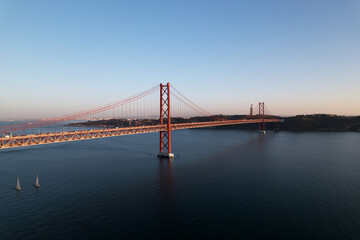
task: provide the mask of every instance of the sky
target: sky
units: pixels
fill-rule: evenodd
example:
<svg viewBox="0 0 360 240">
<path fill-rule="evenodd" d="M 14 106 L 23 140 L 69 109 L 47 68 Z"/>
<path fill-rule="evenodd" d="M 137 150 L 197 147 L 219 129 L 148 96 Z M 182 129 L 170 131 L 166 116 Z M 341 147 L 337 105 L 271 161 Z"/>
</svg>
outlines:
<svg viewBox="0 0 360 240">
<path fill-rule="evenodd" d="M 0 119 L 46 118 L 84 110 L 126 98 L 161 83 L 169 82 L 195 103 L 214 114 L 241 114 L 249 112 L 249 105 L 264 101 L 272 114 L 286 116 L 300 114 L 325 113 L 343 115 L 360 115 L 360 0 L 324 0 L 274 1 L 270 0 L 228 1 L 224 0 L 140 1 L 136 0 L 122 1 L 80 1 L 30 0 L 26 1 L 0 0 Z"/>
</svg>

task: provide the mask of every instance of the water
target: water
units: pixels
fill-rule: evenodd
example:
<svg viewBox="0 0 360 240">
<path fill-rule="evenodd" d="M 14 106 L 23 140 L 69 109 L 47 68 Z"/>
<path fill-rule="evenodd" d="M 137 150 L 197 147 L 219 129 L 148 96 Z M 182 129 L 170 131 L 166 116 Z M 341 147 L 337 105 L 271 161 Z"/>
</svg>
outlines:
<svg viewBox="0 0 360 240">
<path fill-rule="evenodd" d="M 0 239 L 360 239 L 360 133 L 293 133 L 287 132 L 271 133 L 261 137 L 255 132 L 236 130 L 201 129 L 173 131 L 173 152 L 177 155 L 173 161 L 159 161 L 156 156 L 158 147 L 158 133 L 127 136 L 35 146 L 0 151 Z M 22 192 L 15 191 L 17 175 L 22 186 Z M 37 191 L 33 184 L 38 174 L 41 188 Z"/>
<path fill-rule="evenodd" d="M 60 132 L 80 131 L 85 130 L 102 129 L 106 128 L 104 127 L 84 126 L 71 126 L 72 121 L 68 121 L 70 122 L 63 122 L 56 124 L 43 126 L 41 127 L 37 127 L 11 132 L 12 136 L 30 135 L 35 134 L 53 133 Z M 12 125 L 24 124 L 24 123 L 28 124 L 32 122 L 26 121 L 0 121 L 0 129 L 3 130 L 2 127 L 8 127 Z M 5 134 L 3 133 L 4 134 L 0 134 L 1 137 Z M 110 127 L 106 127 L 107 128 L 112 128 Z"/>
</svg>

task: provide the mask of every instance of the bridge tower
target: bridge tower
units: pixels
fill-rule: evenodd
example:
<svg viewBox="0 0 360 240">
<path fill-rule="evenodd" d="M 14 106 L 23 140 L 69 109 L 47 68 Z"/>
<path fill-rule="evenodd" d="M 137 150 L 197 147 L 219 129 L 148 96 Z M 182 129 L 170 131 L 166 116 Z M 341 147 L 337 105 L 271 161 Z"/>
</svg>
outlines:
<svg viewBox="0 0 360 240">
<path fill-rule="evenodd" d="M 259 133 L 263 133 L 264 134 L 266 133 L 265 128 L 265 107 L 264 102 L 259 102 L 259 118 L 262 118 L 262 122 L 259 122 Z"/>
<path fill-rule="evenodd" d="M 165 119 L 167 123 L 166 130 L 160 131 L 160 151 L 158 155 L 158 157 L 172 158 L 175 156 L 174 155 L 171 151 L 171 128 L 170 95 L 170 85 L 168 82 L 166 85 L 162 84 L 160 84 L 160 124 L 163 125 Z"/>
</svg>

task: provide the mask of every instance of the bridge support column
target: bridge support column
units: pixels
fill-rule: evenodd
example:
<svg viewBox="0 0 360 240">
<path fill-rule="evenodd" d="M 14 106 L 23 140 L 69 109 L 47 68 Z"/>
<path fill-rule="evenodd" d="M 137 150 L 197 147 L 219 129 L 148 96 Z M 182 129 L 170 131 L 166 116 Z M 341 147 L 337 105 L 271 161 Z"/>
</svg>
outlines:
<svg viewBox="0 0 360 240">
<path fill-rule="evenodd" d="M 165 130 L 161 131 L 160 132 L 160 151 L 157 157 L 172 158 L 174 157 L 174 155 L 171 151 L 171 125 L 170 104 L 170 85 L 168 82 L 166 85 L 160 84 L 160 124 L 164 126 L 164 120 L 166 121 L 167 125 Z"/>
<path fill-rule="evenodd" d="M 262 122 L 259 122 L 259 133 L 263 133 L 264 134 L 266 133 L 265 128 L 265 107 L 264 102 L 259 102 L 259 118 L 262 118 Z"/>
</svg>

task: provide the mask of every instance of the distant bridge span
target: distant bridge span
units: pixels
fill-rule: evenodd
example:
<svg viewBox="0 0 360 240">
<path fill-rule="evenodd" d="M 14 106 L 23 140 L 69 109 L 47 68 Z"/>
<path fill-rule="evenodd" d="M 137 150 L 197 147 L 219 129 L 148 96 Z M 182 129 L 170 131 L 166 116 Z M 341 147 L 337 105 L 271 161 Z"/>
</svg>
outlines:
<svg viewBox="0 0 360 240">
<path fill-rule="evenodd" d="M 264 103 L 259 103 L 258 109 L 259 111 L 257 115 L 253 115 L 253 111 L 252 107 L 249 115 L 237 120 L 227 120 L 210 114 L 192 102 L 175 89 L 177 94 L 170 93 L 170 85 L 168 82 L 166 85 L 160 84 L 160 118 L 158 118 L 160 124 L 154 125 L 153 124 L 140 126 L 128 127 L 122 127 L 74 131 L 51 132 L 45 133 L 18 135 L 12 136 L 10 133 L 33 128 L 52 125 L 72 121 L 78 121 L 83 118 L 103 113 L 109 110 L 114 112 L 119 107 L 127 106 L 127 104 L 133 104 L 133 108 L 129 107 L 131 117 L 131 111 L 137 111 L 136 119 L 141 119 L 141 109 L 139 110 L 139 101 L 157 90 L 153 88 L 135 96 L 121 101 L 86 111 L 62 117 L 42 120 L 32 123 L 3 126 L 0 132 L 5 135 L 0 138 L 0 149 L 13 148 L 62 142 L 68 142 L 81 140 L 94 139 L 126 135 L 155 132 L 160 132 L 160 150 L 159 157 L 175 157 L 171 150 L 171 131 L 176 130 L 230 125 L 259 123 L 259 132 L 265 133 L 265 123 L 273 122 L 280 122 L 280 119 L 271 118 L 267 119 L 265 113 L 266 108 Z M 177 104 L 179 110 L 176 114 L 180 116 L 187 113 L 183 109 L 184 106 L 204 115 L 209 115 L 214 121 L 203 121 L 172 124 L 171 106 L 174 107 L 174 103 L 170 104 L 170 96 L 174 96 L 182 105 Z M 140 103 L 143 104 L 146 112 L 146 101 Z"/>
<path fill-rule="evenodd" d="M 94 139 L 126 135 L 166 131 L 167 129 L 167 125 L 152 125 L 150 126 L 143 126 L 119 128 L 102 129 L 94 130 L 75 131 L 65 132 L 51 133 L 27 135 L 23 136 L 22 135 L 9 138 L 4 137 L 0 138 L 0 148 L 11 148 L 44 144 L 75 141 L 81 140 Z M 256 123 L 261 123 L 264 121 L 261 119 L 250 119 L 246 120 L 237 120 L 221 121 L 205 122 L 187 123 L 171 124 L 171 130 L 176 130 L 196 128 L 211 127 L 229 125 L 243 124 Z M 279 122 L 279 119 L 266 119 L 265 122 Z"/>
</svg>

